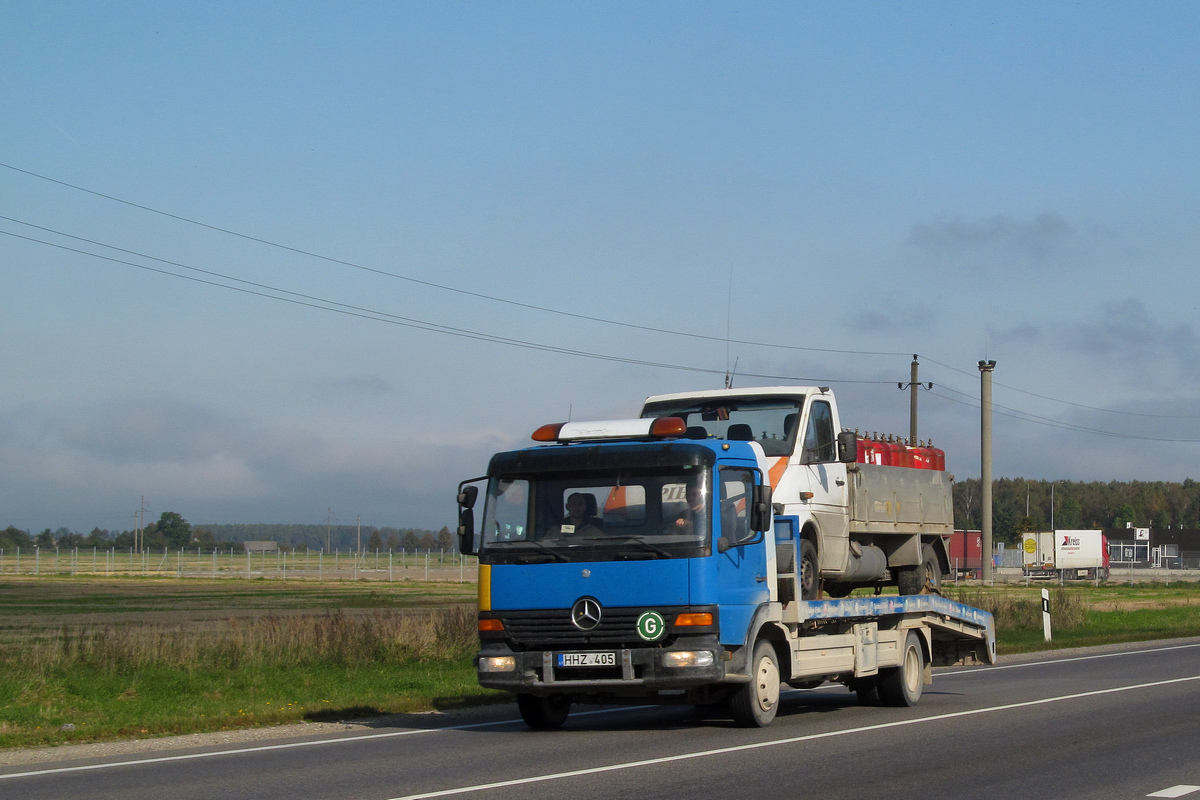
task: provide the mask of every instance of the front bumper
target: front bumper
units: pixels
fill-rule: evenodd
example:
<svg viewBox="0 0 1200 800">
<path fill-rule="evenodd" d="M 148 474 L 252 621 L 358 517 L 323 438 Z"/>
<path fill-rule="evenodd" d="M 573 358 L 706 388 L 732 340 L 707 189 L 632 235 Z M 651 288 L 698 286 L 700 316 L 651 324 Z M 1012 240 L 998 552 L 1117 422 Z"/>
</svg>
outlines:
<svg viewBox="0 0 1200 800">
<path fill-rule="evenodd" d="M 648 697 L 664 691 L 684 690 L 719 683 L 725 678 L 724 650 L 715 634 L 677 637 L 670 647 L 608 648 L 589 648 L 567 647 L 556 650 L 514 651 L 504 643 L 489 643 L 477 655 L 475 661 L 481 687 L 541 695 L 557 693 L 607 695 L 626 697 Z M 615 654 L 615 666 L 586 667 L 558 666 L 559 653 L 603 652 Z M 703 666 L 674 666 L 669 663 L 670 653 L 711 653 L 711 663 Z M 506 671 L 486 671 L 478 669 L 484 660 L 512 658 L 514 668 Z"/>
</svg>

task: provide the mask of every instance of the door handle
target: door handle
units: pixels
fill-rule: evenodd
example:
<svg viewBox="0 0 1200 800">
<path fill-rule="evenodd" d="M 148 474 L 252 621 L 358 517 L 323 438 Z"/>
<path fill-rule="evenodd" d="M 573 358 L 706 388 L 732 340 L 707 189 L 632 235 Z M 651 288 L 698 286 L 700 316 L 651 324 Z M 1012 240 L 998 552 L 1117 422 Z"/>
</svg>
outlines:
<svg viewBox="0 0 1200 800">
<path fill-rule="evenodd" d="M 766 576 L 760 574 L 755 576 L 756 583 L 757 582 L 766 582 Z"/>
<path fill-rule="evenodd" d="M 845 485 L 845 481 L 839 478 L 835 480 L 836 485 L 840 486 L 844 486 Z"/>
</svg>

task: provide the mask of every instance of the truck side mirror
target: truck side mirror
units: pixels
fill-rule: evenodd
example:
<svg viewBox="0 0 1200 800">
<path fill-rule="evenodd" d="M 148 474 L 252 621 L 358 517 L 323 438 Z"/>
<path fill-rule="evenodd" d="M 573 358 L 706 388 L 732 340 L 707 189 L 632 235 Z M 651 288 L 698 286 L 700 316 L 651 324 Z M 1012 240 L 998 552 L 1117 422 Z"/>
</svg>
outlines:
<svg viewBox="0 0 1200 800">
<path fill-rule="evenodd" d="M 858 456 L 858 436 L 856 432 L 852 431 L 844 431 L 838 434 L 837 440 L 838 444 L 839 460 L 843 463 L 856 463 Z"/>
<path fill-rule="evenodd" d="M 764 532 L 770 529 L 773 518 L 772 495 L 772 488 L 768 483 L 754 486 L 754 492 L 750 523 L 751 530 L 758 532 Z"/>
<path fill-rule="evenodd" d="M 478 496 L 478 486 L 474 485 L 469 481 L 460 482 L 457 502 L 459 506 L 459 523 L 457 532 L 459 543 L 459 552 L 465 555 L 473 554 L 475 547 L 475 529 L 473 508 Z"/>
<path fill-rule="evenodd" d="M 459 552 L 465 555 L 469 555 L 474 553 L 474 516 L 472 508 L 461 508 L 459 515 L 459 524 L 458 528 Z"/>
<path fill-rule="evenodd" d="M 473 509 L 478 495 L 478 487 L 474 485 L 468 485 L 464 487 L 460 487 L 460 491 L 458 495 L 458 502 L 459 506 L 465 509 Z"/>
</svg>

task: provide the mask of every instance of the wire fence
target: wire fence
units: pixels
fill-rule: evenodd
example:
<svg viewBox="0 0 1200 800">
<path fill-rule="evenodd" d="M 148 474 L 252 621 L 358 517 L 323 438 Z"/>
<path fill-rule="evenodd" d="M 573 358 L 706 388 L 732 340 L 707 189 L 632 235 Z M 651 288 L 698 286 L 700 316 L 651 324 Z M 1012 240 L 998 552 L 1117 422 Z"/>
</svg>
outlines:
<svg viewBox="0 0 1200 800">
<path fill-rule="evenodd" d="M 286 580 L 359 580 L 392 581 L 417 580 L 467 583 L 477 581 L 477 558 L 442 549 L 430 550 L 305 552 L 268 551 L 239 553 L 232 550 L 151 550 L 84 548 L 35 548 L 0 549 L 0 575 L 64 576 L 77 575 L 117 577 L 130 576 L 193 578 L 256 578 Z"/>
</svg>

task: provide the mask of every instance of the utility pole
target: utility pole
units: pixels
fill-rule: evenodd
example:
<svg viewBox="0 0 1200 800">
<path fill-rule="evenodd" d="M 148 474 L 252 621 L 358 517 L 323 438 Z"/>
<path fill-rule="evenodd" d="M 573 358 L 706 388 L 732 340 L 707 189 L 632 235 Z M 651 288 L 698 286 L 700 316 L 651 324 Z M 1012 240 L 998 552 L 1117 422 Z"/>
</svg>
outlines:
<svg viewBox="0 0 1200 800">
<path fill-rule="evenodd" d="M 331 532 L 332 514 L 331 507 L 327 507 L 327 517 L 326 521 L 327 527 L 327 533 L 325 551 L 327 553 L 332 553 L 331 542 Z"/>
<path fill-rule="evenodd" d="M 992 580 L 992 553 L 993 543 L 992 520 L 992 373 L 996 364 L 995 360 L 981 361 L 977 363 L 981 374 L 981 478 L 982 578 L 985 582 Z"/>
<path fill-rule="evenodd" d="M 361 549 L 361 516 L 356 514 L 357 542 L 358 554 L 358 558 L 361 559 L 362 550 Z"/>
<path fill-rule="evenodd" d="M 922 388 L 930 391 L 933 386 L 932 382 L 923 386 L 918 379 L 918 354 L 913 354 L 913 358 L 910 368 L 910 381 L 907 385 L 898 381 L 898 388 L 902 390 L 907 388 L 910 392 L 910 446 L 918 446 L 918 390 Z"/>
<path fill-rule="evenodd" d="M 135 519 L 135 539 L 134 546 L 136 552 L 141 553 L 144 546 L 144 522 L 145 498 L 142 494 L 140 507 Z"/>
</svg>

